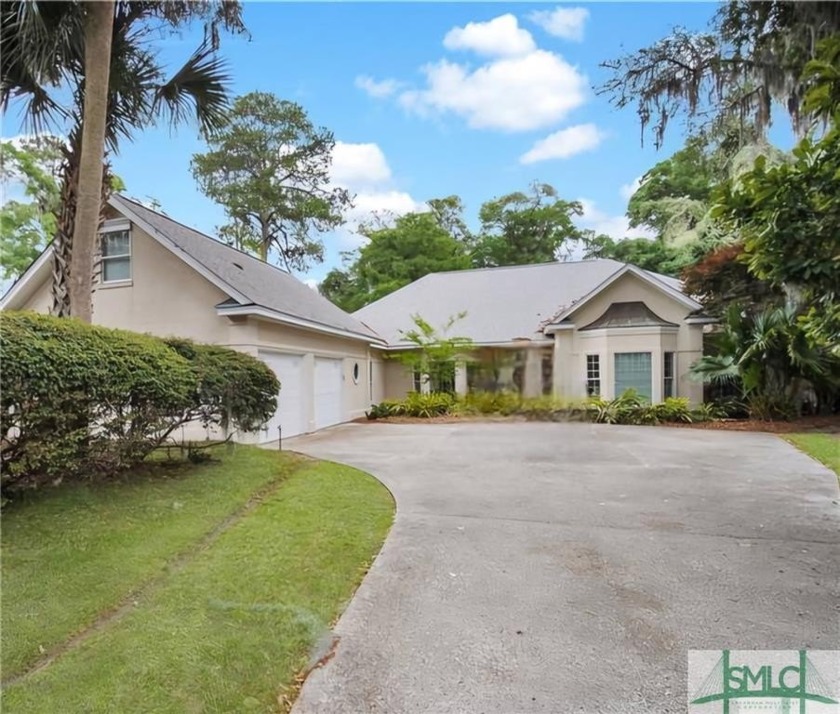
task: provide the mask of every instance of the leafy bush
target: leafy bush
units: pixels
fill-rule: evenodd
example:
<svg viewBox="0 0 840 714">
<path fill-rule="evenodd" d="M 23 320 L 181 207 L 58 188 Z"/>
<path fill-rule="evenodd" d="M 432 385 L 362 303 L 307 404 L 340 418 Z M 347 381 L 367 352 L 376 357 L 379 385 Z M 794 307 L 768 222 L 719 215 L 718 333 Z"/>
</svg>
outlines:
<svg viewBox="0 0 840 714">
<path fill-rule="evenodd" d="M 668 397 L 663 403 L 651 404 L 634 390 L 629 389 L 613 400 L 606 400 L 600 397 L 592 398 L 588 405 L 588 412 L 591 420 L 597 423 L 618 424 L 648 425 L 666 422 L 681 422 L 690 423 L 696 420 L 695 414 L 690 408 L 688 398 Z"/>
<path fill-rule="evenodd" d="M 429 418 L 452 413 L 456 403 L 456 398 L 452 395 L 440 392 L 434 393 L 425 393 L 411 392 L 403 401 L 386 401 L 376 405 L 372 405 L 370 410 L 366 414 L 367 418 L 371 420 L 396 416 L 403 416 L 421 418 Z"/>
<path fill-rule="evenodd" d="M 689 405 L 689 399 L 680 397 L 668 397 L 661 403 L 648 406 L 649 415 L 656 421 L 653 423 L 668 422 L 678 422 L 691 423 L 693 420 L 692 411 Z"/>
<path fill-rule="evenodd" d="M 251 430 L 274 413 L 278 381 L 266 366 L 254 358 L 230 350 L 182 342 L 174 349 L 158 338 L 31 313 L 0 313 L 0 350 L 4 359 L 0 378 L 0 488 L 6 491 L 68 478 L 111 474 L 141 461 L 181 424 L 196 420 L 208 424 L 229 424 Z"/>
<path fill-rule="evenodd" d="M 170 338 L 165 340 L 166 344 L 190 362 L 197 385 L 192 395 L 192 402 L 176 426 L 187 422 L 198 421 L 205 427 L 218 426 L 226 430 L 234 428 L 246 432 L 257 431 L 273 416 L 277 407 L 277 396 L 280 386 L 274 373 L 265 363 L 249 355 L 216 345 L 197 344 L 189 340 Z"/>
<path fill-rule="evenodd" d="M 393 400 L 386 400 L 379 404 L 371 405 L 370 410 L 366 412 L 366 417 L 370 420 L 374 420 L 399 415 L 402 409 L 401 402 Z"/>
<path fill-rule="evenodd" d="M 607 400 L 601 397 L 594 397 L 590 399 L 588 406 L 591 419 L 595 423 L 618 424 L 631 424 L 650 423 L 647 419 L 643 419 L 644 413 L 649 405 L 646 400 L 639 396 L 635 390 L 629 389 L 613 400 Z"/>
<path fill-rule="evenodd" d="M 495 392 L 483 391 L 475 391 L 464 395 L 459 402 L 459 410 L 466 414 L 493 414 L 510 415 L 515 413 L 520 409 L 523 400 L 518 393 L 502 391 Z"/>
</svg>

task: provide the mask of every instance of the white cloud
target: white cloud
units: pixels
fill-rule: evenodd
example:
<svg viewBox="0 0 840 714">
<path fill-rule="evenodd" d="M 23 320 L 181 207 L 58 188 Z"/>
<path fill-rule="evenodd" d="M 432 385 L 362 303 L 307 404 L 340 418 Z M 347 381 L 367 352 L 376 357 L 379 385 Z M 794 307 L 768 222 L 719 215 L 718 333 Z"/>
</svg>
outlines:
<svg viewBox="0 0 840 714">
<path fill-rule="evenodd" d="M 624 184 L 620 187 L 619 192 L 622 198 L 627 202 L 639 188 L 643 177 L 639 176 L 628 184 Z"/>
<path fill-rule="evenodd" d="M 358 75 L 355 80 L 355 86 L 361 89 L 371 96 L 377 98 L 382 98 L 387 97 L 395 93 L 403 84 L 394 79 L 386 79 L 378 81 L 367 75 Z"/>
<path fill-rule="evenodd" d="M 535 11 L 529 15 L 529 19 L 541 27 L 551 35 L 565 39 L 579 42 L 583 40 L 584 26 L 590 12 L 584 8 L 571 8 L 559 7 L 550 11 Z"/>
<path fill-rule="evenodd" d="M 357 248 L 365 243 L 366 239 L 357 232 L 362 224 L 376 221 L 385 224 L 391 224 L 396 217 L 410 212 L 427 210 L 426 204 L 415 200 L 409 193 L 395 189 L 384 189 L 357 193 L 354 198 L 354 207 L 345 213 L 345 224 L 336 232 L 339 248 L 343 250 L 349 250 Z"/>
<path fill-rule="evenodd" d="M 526 55 L 499 59 L 473 70 L 466 66 L 444 60 L 423 67 L 427 82 L 426 89 L 404 91 L 398 99 L 406 109 L 425 116 L 435 113 L 451 112 L 464 118 L 471 128 L 496 129 L 508 131 L 525 131 L 545 127 L 560 121 L 571 111 L 586 102 L 587 81 L 584 75 L 558 55 L 542 50 L 536 50 Z"/>
<path fill-rule="evenodd" d="M 391 179 L 391 171 L 384 154 L 379 146 L 374 143 L 351 143 L 336 141 L 332 155 L 331 177 L 334 184 L 349 188 L 359 188 L 383 183 Z"/>
<path fill-rule="evenodd" d="M 344 250 L 356 248 L 364 243 L 364 238 L 357 233 L 359 226 L 376 218 L 387 222 L 397 216 L 413 211 L 425 210 L 425 204 L 418 202 L 408 193 L 394 187 L 391 169 L 381 148 L 376 143 L 355 143 L 336 141 L 333 152 L 333 161 L 331 169 L 332 184 L 347 189 L 353 196 L 354 207 L 345 212 L 345 224 L 335 232 L 339 248 Z"/>
<path fill-rule="evenodd" d="M 520 163 L 529 164 L 554 159 L 565 159 L 577 154 L 592 150 L 600 144 L 605 135 L 592 123 L 569 127 L 555 132 L 536 142 L 531 149 L 520 157 Z"/>
<path fill-rule="evenodd" d="M 517 19 L 513 14 L 506 14 L 485 22 L 469 22 L 463 27 L 456 27 L 449 31 L 442 42 L 448 50 L 471 50 L 481 55 L 496 56 L 515 56 L 530 53 L 536 49 L 536 45 L 530 33 L 519 27 Z"/>
<path fill-rule="evenodd" d="M 617 240 L 639 237 L 651 238 L 655 237 L 655 233 L 643 228 L 630 228 L 628 218 L 624 215 L 611 215 L 599 209 L 594 201 L 582 198 L 577 200 L 583 205 L 583 215 L 578 219 L 578 223 L 584 228 L 591 229 L 597 234 L 605 234 Z"/>
</svg>

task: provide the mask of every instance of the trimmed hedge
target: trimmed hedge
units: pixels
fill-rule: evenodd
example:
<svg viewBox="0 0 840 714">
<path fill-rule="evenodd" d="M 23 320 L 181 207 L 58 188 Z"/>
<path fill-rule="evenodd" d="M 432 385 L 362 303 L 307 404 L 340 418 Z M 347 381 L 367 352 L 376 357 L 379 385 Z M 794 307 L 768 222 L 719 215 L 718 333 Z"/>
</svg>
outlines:
<svg viewBox="0 0 840 714">
<path fill-rule="evenodd" d="M 274 413 L 279 384 L 271 369 L 255 358 L 228 349 L 180 340 L 166 341 L 146 335 L 105 328 L 28 312 L 5 312 L 0 315 L 0 354 L 3 362 L 0 374 L 0 487 L 5 492 L 67 478 L 92 477 L 112 474 L 139 463 L 181 425 L 191 422 L 254 431 Z"/>
</svg>

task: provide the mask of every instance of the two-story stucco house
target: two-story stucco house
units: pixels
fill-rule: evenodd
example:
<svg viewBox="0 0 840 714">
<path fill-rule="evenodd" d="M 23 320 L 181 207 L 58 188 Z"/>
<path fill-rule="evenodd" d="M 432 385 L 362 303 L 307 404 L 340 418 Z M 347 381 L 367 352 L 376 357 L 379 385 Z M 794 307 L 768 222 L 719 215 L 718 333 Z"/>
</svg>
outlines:
<svg viewBox="0 0 840 714">
<path fill-rule="evenodd" d="M 702 327 L 709 320 L 698 313 L 701 305 L 681 292 L 678 281 L 614 261 L 598 260 L 432 274 L 350 315 L 283 270 L 264 263 L 126 197 L 113 196 L 102 232 L 102 261 L 93 301 L 93 322 L 102 325 L 229 346 L 263 359 L 277 374 L 282 384 L 277 413 L 258 437 L 262 442 L 276 439 L 280 425 L 285 438 L 361 417 L 370 404 L 401 396 L 420 385 L 391 354 L 411 347 L 402 338 L 416 313 L 438 327 L 455 314 L 466 313 L 451 329 L 475 342 L 476 352 L 456 370 L 456 390 L 512 388 L 529 395 L 552 394 L 572 400 L 596 393 L 610 397 L 632 386 L 655 402 L 674 394 L 701 401 L 702 388 L 685 377 L 688 366 L 702 354 Z M 48 247 L 2 298 L 0 309 L 50 311 L 52 252 Z"/>
</svg>

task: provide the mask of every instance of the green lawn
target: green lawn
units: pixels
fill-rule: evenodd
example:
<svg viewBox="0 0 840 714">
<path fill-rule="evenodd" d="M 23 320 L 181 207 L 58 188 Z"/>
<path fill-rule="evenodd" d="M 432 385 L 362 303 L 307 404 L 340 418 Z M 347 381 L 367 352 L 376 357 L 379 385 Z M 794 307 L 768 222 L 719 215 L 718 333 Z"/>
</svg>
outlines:
<svg viewBox="0 0 840 714">
<path fill-rule="evenodd" d="M 840 435 L 820 433 L 802 433 L 787 435 L 787 439 L 801 450 L 824 464 L 835 471 L 840 477 Z"/>
<path fill-rule="evenodd" d="M 242 446 L 233 455 L 220 451 L 222 463 L 183 467 L 163 478 L 159 469 L 110 485 L 63 487 L 14 505 L 3 512 L 3 678 L 6 682 L 39 661 L 41 649 L 61 652 L 51 664 L 4 687 L 5 712 L 261 712 L 277 710 L 278 696 L 305 664 L 311 649 L 342 610 L 380 546 L 393 518 L 391 495 L 375 479 L 350 468 Z M 63 652 L 62 643 L 125 601 L 129 608 Z M 263 498 L 242 511 L 255 492 Z"/>
</svg>

